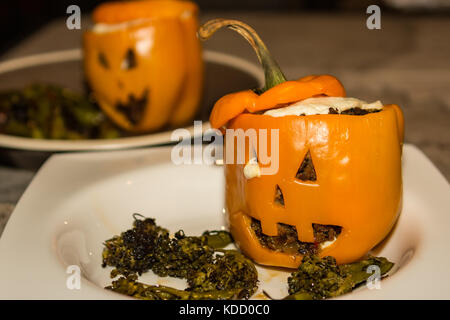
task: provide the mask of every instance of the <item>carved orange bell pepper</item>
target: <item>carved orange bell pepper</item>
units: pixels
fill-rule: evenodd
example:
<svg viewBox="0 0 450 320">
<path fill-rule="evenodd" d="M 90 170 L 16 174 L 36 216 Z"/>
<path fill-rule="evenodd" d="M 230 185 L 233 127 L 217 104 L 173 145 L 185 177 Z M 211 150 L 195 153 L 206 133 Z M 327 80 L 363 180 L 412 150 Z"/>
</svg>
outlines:
<svg viewBox="0 0 450 320">
<path fill-rule="evenodd" d="M 200 29 L 200 36 L 206 39 L 222 26 L 227 26 L 239 32 L 253 45 L 265 70 L 266 84 L 262 90 L 232 93 L 220 99 L 215 105 L 210 118 L 214 128 L 267 130 L 269 145 L 271 141 L 271 128 L 279 131 L 279 168 L 276 174 L 247 178 L 244 173 L 244 165 L 225 160 L 225 203 L 230 230 L 239 248 L 258 263 L 268 265 L 294 268 L 300 265 L 303 253 L 271 248 L 266 242 L 275 239 L 289 245 L 294 241 L 286 236 L 279 238 L 282 229 L 295 230 L 298 243 L 311 246 L 319 256 L 334 256 L 339 263 L 350 263 L 362 257 L 387 236 L 400 213 L 402 197 L 401 157 L 403 138 L 403 115 L 398 105 L 386 105 L 379 111 L 361 115 L 327 114 L 273 117 L 259 112 L 311 97 L 320 96 L 345 96 L 345 90 L 337 79 L 328 75 L 304 77 L 296 81 L 287 81 L 266 48 L 253 29 L 240 22 L 232 20 L 213 20 Z M 318 244 L 315 226 L 321 226 L 328 230 L 338 230 L 334 242 Z M 246 148 L 235 144 L 235 152 L 244 152 L 246 164 L 253 156 Z M 260 224 L 261 231 L 266 240 L 262 240 L 254 226 L 255 221 Z M 309 172 L 308 179 L 302 176 L 307 165 Z M 259 150 L 255 150 L 256 159 L 260 159 Z"/>
<path fill-rule="evenodd" d="M 153 131 L 169 126 L 174 127 L 183 125 L 192 120 L 198 108 L 201 97 L 203 80 L 203 65 L 200 45 L 196 36 L 198 7 L 190 1 L 173 1 L 154 0 L 146 1 L 107 2 L 94 9 L 93 17 L 96 27 L 84 33 L 84 61 L 86 78 L 101 107 L 113 121 L 122 128 L 134 132 Z"/>
</svg>

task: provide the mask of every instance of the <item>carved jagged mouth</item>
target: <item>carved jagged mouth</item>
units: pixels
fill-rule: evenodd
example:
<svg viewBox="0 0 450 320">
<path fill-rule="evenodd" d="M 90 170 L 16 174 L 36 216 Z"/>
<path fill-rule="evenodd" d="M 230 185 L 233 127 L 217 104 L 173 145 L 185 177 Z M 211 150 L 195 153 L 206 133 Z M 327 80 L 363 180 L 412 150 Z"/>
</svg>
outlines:
<svg viewBox="0 0 450 320">
<path fill-rule="evenodd" d="M 268 236 L 263 233 L 262 232 L 261 224 L 259 220 L 252 218 L 251 227 L 262 246 L 275 251 L 291 254 L 300 254 L 304 255 L 309 254 L 317 254 L 323 248 L 323 244 L 333 241 L 339 236 L 342 230 L 341 226 L 313 224 L 314 237 L 315 241 L 314 243 L 299 241 L 297 231 L 295 226 L 279 223 L 278 224 L 278 236 Z"/>
<path fill-rule="evenodd" d="M 141 97 L 137 98 L 134 95 L 130 94 L 126 103 L 120 102 L 116 104 L 116 109 L 127 117 L 128 120 L 134 125 L 135 125 L 141 120 L 148 102 L 149 90 L 147 89 L 142 92 Z"/>
</svg>

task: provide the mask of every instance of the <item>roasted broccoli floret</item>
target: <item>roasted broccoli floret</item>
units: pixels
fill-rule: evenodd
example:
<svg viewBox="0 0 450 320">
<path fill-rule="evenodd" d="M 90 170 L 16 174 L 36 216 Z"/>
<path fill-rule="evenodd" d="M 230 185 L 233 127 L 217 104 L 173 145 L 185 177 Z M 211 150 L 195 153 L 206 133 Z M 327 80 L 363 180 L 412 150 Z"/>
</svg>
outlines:
<svg viewBox="0 0 450 320">
<path fill-rule="evenodd" d="M 122 274 L 126 274 L 133 272 L 140 274 L 151 269 L 155 261 L 154 252 L 161 238 L 168 238 L 169 234 L 168 230 L 157 226 L 154 219 L 146 219 L 142 220 L 138 219 L 139 215 L 135 214 L 134 219 L 133 228 L 124 232 L 120 235 L 108 240 L 104 242 L 103 259 L 103 267 L 108 266 L 113 266 Z"/>
<path fill-rule="evenodd" d="M 186 237 L 182 231 L 178 231 L 173 238 L 166 236 L 160 237 L 158 242 L 154 248 L 154 262 L 152 268 L 151 268 L 154 273 L 160 276 L 170 276 L 174 277 L 185 278 L 190 274 L 197 271 L 200 267 L 213 261 L 214 248 L 207 245 L 207 241 L 205 237 Z"/>
<path fill-rule="evenodd" d="M 169 299 L 172 295 L 174 299 L 206 299 L 214 297 L 214 299 L 248 298 L 257 290 L 257 271 L 252 262 L 236 250 L 221 250 L 232 242 L 231 235 L 225 231 L 207 231 L 198 237 L 186 236 L 182 230 L 178 231 L 172 238 L 167 230 L 156 225 L 155 220 L 150 218 L 140 219 L 140 215 L 135 214 L 133 228 L 105 242 L 105 248 L 103 252 L 103 266 L 111 266 L 116 268 L 110 273 L 112 278 L 122 276 L 107 288 L 114 291 L 145 299 Z M 156 274 L 160 276 L 170 276 L 187 279 L 189 286 L 185 292 L 171 288 L 156 286 L 151 286 L 137 282 L 137 276 L 151 269 Z"/>
<path fill-rule="evenodd" d="M 258 279 L 257 271 L 252 261 L 236 250 L 223 250 L 221 254 L 216 255 L 214 261 L 201 267 L 196 273 L 187 277 L 190 291 L 203 292 L 218 290 L 232 290 L 246 288 L 240 294 L 240 298 L 248 298 L 256 291 Z"/>
<path fill-rule="evenodd" d="M 13 90 L 0 92 L 0 133 L 40 139 L 79 139 L 102 138 L 117 138 L 125 134 L 112 123 L 100 109 L 98 105 L 91 97 L 78 94 L 62 87 L 48 84 L 32 84 L 20 90 Z"/>
<path fill-rule="evenodd" d="M 292 300 L 325 299 L 335 297 L 351 291 L 355 287 L 368 279 L 373 274 L 367 272 L 367 268 L 371 265 L 379 266 L 381 275 L 385 275 L 395 265 L 382 257 L 370 257 L 364 260 L 350 264 L 338 265 L 333 257 L 329 256 L 321 259 L 316 256 L 305 256 L 297 271 L 293 272 L 288 279 L 289 295 L 284 299 Z"/>
<path fill-rule="evenodd" d="M 185 236 L 183 231 L 178 231 L 172 238 L 169 234 L 169 231 L 156 225 L 155 220 L 149 218 L 139 219 L 140 215 L 135 214 L 134 219 L 133 228 L 124 232 L 120 236 L 116 236 L 104 243 L 105 247 L 103 254 L 103 266 L 113 266 L 122 274 L 128 274 L 132 272 L 140 274 L 150 270 L 160 276 L 170 276 L 182 278 L 186 278 L 188 274 L 192 274 L 202 266 L 213 262 L 214 249 L 223 247 L 232 242 L 231 237 L 228 232 L 222 231 L 217 231 L 205 232 L 201 237 L 191 237 Z"/>
</svg>

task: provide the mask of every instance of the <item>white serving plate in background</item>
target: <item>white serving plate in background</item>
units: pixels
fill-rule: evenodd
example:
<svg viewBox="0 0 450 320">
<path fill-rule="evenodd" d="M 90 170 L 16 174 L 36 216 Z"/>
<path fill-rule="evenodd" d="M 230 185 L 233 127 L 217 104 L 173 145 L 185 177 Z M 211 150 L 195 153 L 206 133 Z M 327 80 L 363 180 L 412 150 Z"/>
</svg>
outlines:
<svg viewBox="0 0 450 320">
<path fill-rule="evenodd" d="M 77 48 L 67 50 L 48 52 L 13 59 L 0 62 L 0 86 L 1 90 L 12 89 L 19 89 L 31 83 L 50 83 L 71 88 L 80 88 L 84 80 L 81 63 L 82 59 L 82 50 Z M 0 148 L 6 148 L 16 150 L 51 152 L 86 151 L 116 150 L 158 145 L 171 142 L 171 136 L 172 130 L 112 139 L 83 139 L 77 140 L 35 139 L 4 134 L 0 134 Z M 207 69 L 214 65 L 224 68 L 224 78 L 229 77 L 229 87 L 237 83 L 242 83 L 242 88 L 246 88 L 249 78 L 259 85 L 263 85 L 264 77 L 263 70 L 256 65 L 237 56 L 209 50 L 204 50 L 203 55 L 204 62 Z M 227 91 L 227 86 L 221 87 L 220 81 L 207 81 L 210 75 L 206 72 L 204 96 L 200 109 L 210 109 L 211 98 L 219 99 Z M 194 130 L 193 125 L 185 128 L 193 135 Z M 79 63 L 78 70 L 67 63 Z M 39 72 L 32 73 L 33 68 L 44 68 Z M 67 74 L 68 70 L 72 70 L 69 78 Z M 209 124 L 205 123 L 204 130 L 208 128 Z M 235 74 L 229 70 L 235 70 L 239 72 Z M 58 78 L 51 77 L 58 74 Z M 228 88 L 231 92 L 235 89 Z"/>
<path fill-rule="evenodd" d="M 54 155 L 42 167 L 22 197 L 12 215 L 0 240 L 0 299 L 121 299 L 125 297 L 103 289 L 109 282 L 109 268 L 103 269 L 101 265 L 102 241 L 131 227 L 133 212 L 156 218 L 157 223 L 173 231 L 183 228 L 187 234 L 199 235 L 202 231 L 223 228 L 223 177 L 222 168 L 216 166 L 196 165 L 175 166 L 170 160 L 170 147 L 125 151 Z M 450 242 L 448 238 L 450 226 L 450 185 L 426 157 L 415 146 L 405 145 L 403 162 L 404 194 L 403 210 L 395 228 L 389 237 L 374 250 L 374 254 L 387 257 L 397 264 L 388 277 L 381 282 L 381 289 L 369 290 L 364 286 L 339 299 L 450 299 L 450 279 L 447 275 L 450 262 Z M 253 298 L 262 298 L 261 289 L 265 290 L 273 297 L 280 298 L 287 294 L 286 279 L 289 273 L 265 267 L 259 267 L 260 290 Z M 81 290 L 69 290 L 66 285 L 67 277 L 66 268 L 72 264 L 80 265 L 82 272 Z M 183 281 L 146 275 L 142 280 L 148 283 L 170 285 L 183 288 Z"/>
</svg>

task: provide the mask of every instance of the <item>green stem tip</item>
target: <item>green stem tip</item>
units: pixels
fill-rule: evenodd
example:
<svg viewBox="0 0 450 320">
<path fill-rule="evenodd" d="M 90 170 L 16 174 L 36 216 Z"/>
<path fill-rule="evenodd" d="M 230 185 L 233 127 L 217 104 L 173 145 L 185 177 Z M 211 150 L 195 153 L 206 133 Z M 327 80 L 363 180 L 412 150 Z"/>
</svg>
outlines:
<svg viewBox="0 0 450 320">
<path fill-rule="evenodd" d="M 286 79 L 283 73 L 277 63 L 273 58 L 265 45 L 254 29 L 242 22 L 237 20 L 219 19 L 215 19 L 207 22 L 199 28 L 198 35 L 201 40 L 208 40 L 215 32 L 223 27 L 227 27 L 237 32 L 249 42 L 255 51 L 264 71 L 265 77 L 265 84 L 263 88 L 258 90 L 258 93 L 262 93 L 279 84 L 286 81 Z"/>
</svg>

